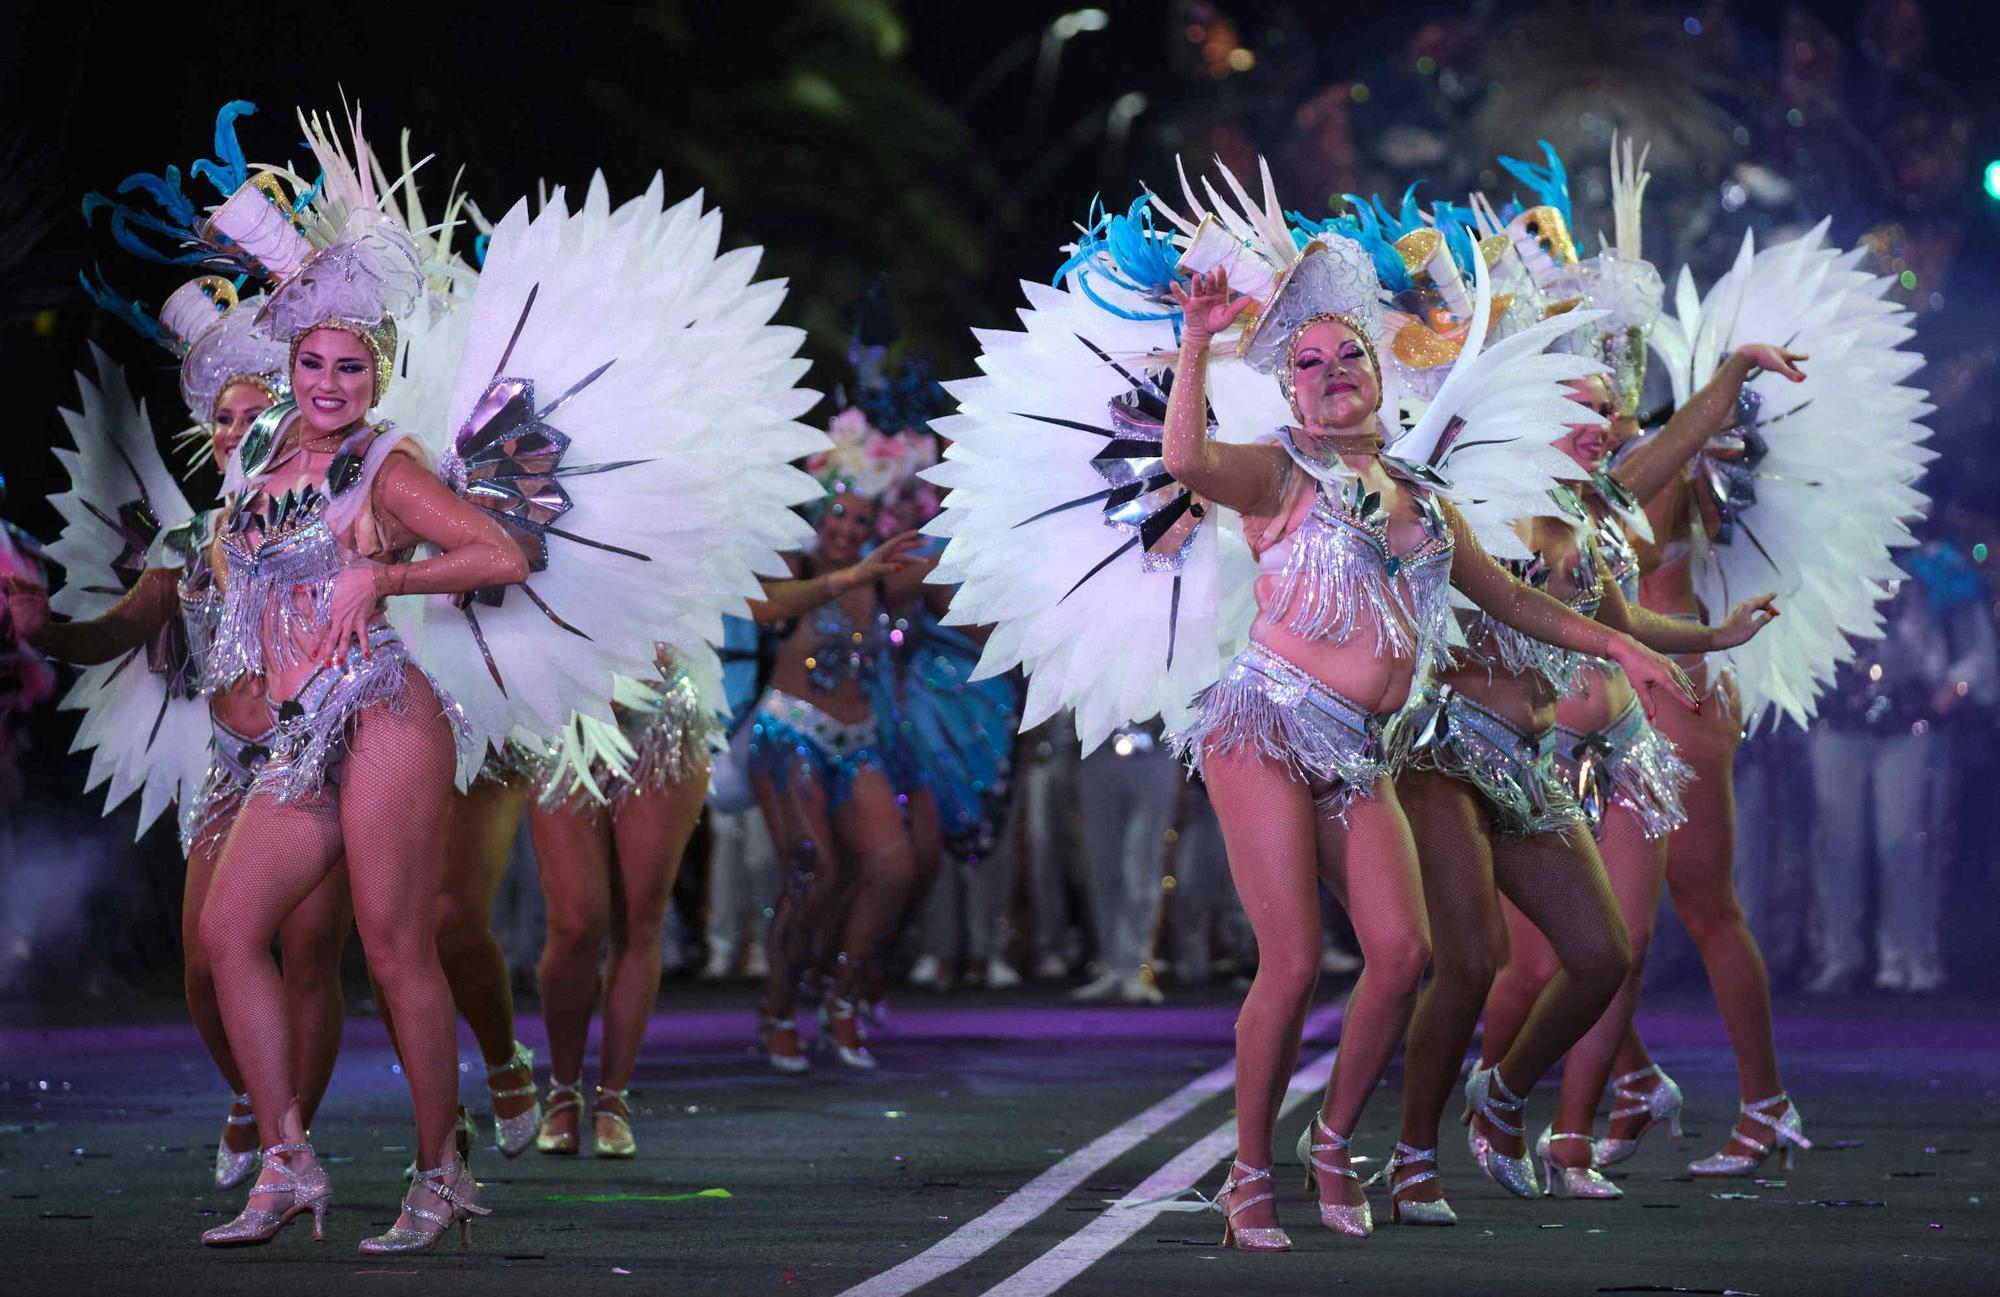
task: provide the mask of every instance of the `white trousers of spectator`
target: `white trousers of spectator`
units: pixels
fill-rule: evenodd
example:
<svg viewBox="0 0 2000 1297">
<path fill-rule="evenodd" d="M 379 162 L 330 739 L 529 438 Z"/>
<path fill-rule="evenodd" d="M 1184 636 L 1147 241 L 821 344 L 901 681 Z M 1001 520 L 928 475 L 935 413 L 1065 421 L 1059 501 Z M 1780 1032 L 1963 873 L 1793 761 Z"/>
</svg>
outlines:
<svg viewBox="0 0 2000 1297">
<path fill-rule="evenodd" d="M 1890 976 L 1936 978 L 1941 972 L 1939 941 L 1942 865 L 1932 839 L 1937 784 L 1930 767 L 1940 749 L 1935 734 L 1845 732 L 1821 726 L 1809 736 L 1807 751 L 1816 800 L 1814 829 L 1816 946 L 1823 976 L 1859 974 L 1867 960 L 1862 927 L 1868 908 L 1869 862 L 1872 854 L 1876 887 L 1875 953 L 1879 969 Z"/>
<path fill-rule="evenodd" d="M 1172 822 L 1178 790 L 1185 774 L 1180 762 L 1164 744 L 1156 742 L 1120 756 L 1116 736 L 1080 762 L 1077 780 L 1081 801 L 1087 889 L 1101 975 L 1107 972 L 1134 978 L 1151 959 L 1153 938 L 1161 915 L 1164 837 Z"/>
<path fill-rule="evenodd" d="M 733 963 L 738 951 L 760 942 L 780 885 L 780 871 L 777 853 L 761 813 L 754 805 L 742 811 L 720 812 L 709 809 L 712 845 L 705 938 L 712 960 L 720 950 L 724 961 Z"/>
</svg>

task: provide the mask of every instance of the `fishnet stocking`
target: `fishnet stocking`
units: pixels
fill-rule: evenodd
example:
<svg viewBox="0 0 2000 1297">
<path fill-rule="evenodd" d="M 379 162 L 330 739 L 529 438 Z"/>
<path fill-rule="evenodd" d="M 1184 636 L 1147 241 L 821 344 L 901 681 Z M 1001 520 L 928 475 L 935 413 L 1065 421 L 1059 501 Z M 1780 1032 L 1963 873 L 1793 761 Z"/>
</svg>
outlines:
<svg viewBox="0 0 2000 1297">
<path fill-rule="evenodd" d="M 361 712 L 337 781 L 316 798 L 288 804 L 253 794 L 230 833 L 200 924 L 201 942 L 210 955 L 229 1041 L 252 1096 L 263 1144 L 298 1141 L 305 1133 L 290 1074 L 292 1026 L 270 944 L 282 921 L 327 875 L 344 845 L 354 909 L 372 971 L 399 1027 L 398 1041 L 413 1098 L 420 1150 L 441 1166 L 452 1156 L 457 1080 L 453 1010 L 431 930 L 429 899 L 437 893 L 441 864 L 438 835 L 451 785 L 454 756 L 451 735 L 427 681 L 412 669 L 403 699 Z M 268 1167 L 260 1183 L 276 1180 L 277 1169 Z"/>
</svg>

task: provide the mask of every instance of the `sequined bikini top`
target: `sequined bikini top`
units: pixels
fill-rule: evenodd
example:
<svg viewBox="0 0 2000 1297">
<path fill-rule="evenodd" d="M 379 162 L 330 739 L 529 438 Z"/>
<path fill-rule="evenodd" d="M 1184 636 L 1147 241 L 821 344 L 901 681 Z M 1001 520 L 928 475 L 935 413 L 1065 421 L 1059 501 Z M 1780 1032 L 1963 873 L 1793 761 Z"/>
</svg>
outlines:
<svg viewBox="0 0 2000 1297">
<path fill-rule="evenodd" d="M 295 645 L 327 622 L 335 577 L 356 558 L 342 546 L 338 527 L 356 516 L 377 471 L 402 434 L 365 427 L 349 438 L 335 455 L 323 484 L 308 484 L 274 496 L 259 492 L 254 482 L 227 505 L 218 531 L 227 578 L 211 654 L 210 687 L 220 687 L 241 676 L 297 666 L 306 660 Z M 265 655 L 267 641 L 272 652 L 268 668 Z"/>
<path fill-rule="evenodd" d="M 808 678 L 814 689 L 831 693 L 848 681 L 861 679 L 891 647 L 894 641 L 890 619 L 886 611 L 879 610 L 870 618 L 866 629 L 859 627 L 836 599 L 814 610 L 812 626 L 818 641 L 807 662 Z"/>
<path fill-rule="evenodd" d="M 1481 613 L 1474 614 L 1467 625 L 1468 660 L 1500 666 L 1513 673 L 1539 675 L 1558 697 L 1569 697 L 1580 691 L 1584 671 L 1597 665 L 1597 659 L 1541 641 Z M 1605 590 L 1595 562 L 1597 525 L 1573 490 L 1560 486 L 1550 492 L 1559 518 L 1570 526 L 1576 539 L 1576 553 L 1565 573 L 1571 592 L 1557 598 L 1578 615 L 1594 619 L 1602 605 Z M 1546 594 L 1557 571 L 1538 554 L 1526 560 L 1507 560 L 1504 565 L 1523 583 Z"/>
<path fill-rule="evenodd" d="M 1412 487 L 1426 531 L 1425 541 L 1401 555 L 1392 551 L 1388 515 L 1379 496 L 1357 479 L 1323 478 L 1287 438 L 1284 445 L 1300 468 L 1316 479 L 1311 507 L 1291 531 L 1258 553 L 1259 574 L 1277 579 L 1267 610 L 1274 621 L 1297 635 L 1342 644 L 1372 623 L 1377 654 L 1415 658 L 1423 648 L 1442 642 L 1449 611 L 1447 592 L 1454 549 L 1453 534 L 1423 469 L 1383 455 L 1381 462 Z"/>
</svg>

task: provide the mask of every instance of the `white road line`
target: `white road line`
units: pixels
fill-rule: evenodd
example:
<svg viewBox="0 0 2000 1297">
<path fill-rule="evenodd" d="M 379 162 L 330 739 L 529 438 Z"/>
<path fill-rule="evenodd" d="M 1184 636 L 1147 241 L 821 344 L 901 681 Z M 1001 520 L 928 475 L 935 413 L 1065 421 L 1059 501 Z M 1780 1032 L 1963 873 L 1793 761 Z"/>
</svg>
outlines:
<svg viewBox="0 0 2000 1297">
<path fill-rule="evenodd" d="M 1049 1297 L 1157 1218 L 1165 1204 L 1191 1188 L 1219 1162 L 1234 1155 L 1237 1127 L 1233 1117 L 1182 1151 L 1128 1194 L 1126 1200 L 1141 1205 L 1112 1207 L 1022 1269 L 988 1290 L 982 1297 Z M 1337 1050 L 1330 1050 L 1303 1065 L 1289 1081 L 1280 1116 L 1290 1113 L 1308 1097 L 1322 1094 Z M 1281 1139 L 1275 1153 L 1280 1176 L 1299 1174 L 1292 1165 L 1290 1145 Z M 1220 1219 L 1206 1215 L 1199 1218 L 1201 1229 Z"/>
<path fill-rule="evenodd" d="M 926 1251 L 843 1292 L 839 1297 L 902 1297 L 977 1258 L 1082 1186 L 1089 1178 L 1146 1139 L 1182 1119 L 1214 1095 L 1234 1086 L 1235 1063 L 1232 1058 L 1062 1159 L 988 1211 L 964 1225 Z M 1338 1023 L 1342 1006 L 1332 1004 L 1310 1015 L 1304 1032 L 1308 1038 L 1322 1037 Z M 1149 1220 L 1155 1212 L 1134 1212 Z"/>
</svg>

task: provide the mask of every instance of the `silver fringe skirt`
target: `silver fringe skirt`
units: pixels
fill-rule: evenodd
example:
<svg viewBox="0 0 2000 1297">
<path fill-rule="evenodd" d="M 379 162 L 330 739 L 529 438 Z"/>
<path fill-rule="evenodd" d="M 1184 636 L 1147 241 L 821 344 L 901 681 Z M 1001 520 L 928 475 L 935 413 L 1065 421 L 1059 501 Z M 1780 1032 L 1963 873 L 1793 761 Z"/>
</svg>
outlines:
<svg viewBox="0 0 2000 1297">
<path fill-rule="evenodd" d="M 1677 830 L 1688 821 L 1682 803 L 1683 788 L 1696 776 L 1692 767 L 1679 756 L 1672 742 L 1650 725 L 1636 696 L 1604 730 L 1587 734 L 1558 725 L 1557 762 L 1594 835 L 1601 837 L 1604 819 L 1613 801 L 1625 806 L 1638 819 L 1647 838 L 1655 839 Z"/>
<path fill-rule="evenodd" d="M 291 802 L 318 795 L 330 779 L 338 783 L 338 771 L 361 713 L 370 706 L 399 703 L 407 691 L 409 669 L 421 670 L 393 627 L 380 625 L 369 627 L 367 655 L 352 647 L 336 666 L 317 668 L 291 700 L 271 701 L 275 722 L 270 758 L 255 775 L 252 792 Z M 462 750 L 467 738 L 467 725 L 457 702 L 433 680 L 431 685 L 455 744 Z"/>
<path fill-rule="evenodd" d="M 211 764 L 202 785 L 182 806 L 179 823 L 183 856 L 192 856 L 196 849 L 217 846 L 228 833 L 244 797 L 248 794 L 257 772 L 269 757 L 274 731 L 267 730 L 257 735 L 244 735 L 223 722 L 211 711 Z"/>
<path fill-rule="evenodd" d="M 1220 679 L 1197 698 L 1197 717 L 1187 728 L 1168 737 L 1181 759 L 1199 773 L 1210 749 L 1232 754 L 1246 749 L 1263 759 L 1282 765 L 1311 790 L 1321 813 L 1341 818 L 1354 799 L 1372 797 L 1376 781 L 1395 772 L 1385 757 L 1381 732 L 1388 717 L 1358 705 L 1270 649 L 1253 641 L 1225 667 Z"/>
<path fill-rule="evenodd" d="M 1450 685 L 1427 680 L 1389 726 L 1384 739 L 1392 761 L 1435 771 L 1468 784 L 1480 794 L 1496 832 L 1510 837 L 1565 832 L 1578 825 L 1582 813 L 1556 762 L 1557 733 L 1554 726 L 1537 734 L 1525 733 L 1499 714 L 1467 699 Z"/>
</svg>

